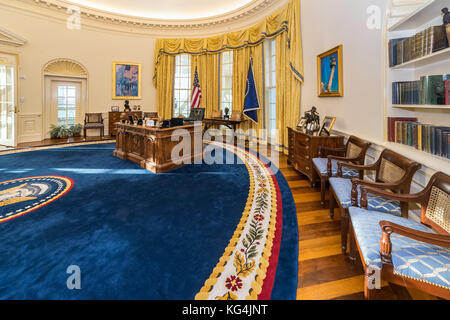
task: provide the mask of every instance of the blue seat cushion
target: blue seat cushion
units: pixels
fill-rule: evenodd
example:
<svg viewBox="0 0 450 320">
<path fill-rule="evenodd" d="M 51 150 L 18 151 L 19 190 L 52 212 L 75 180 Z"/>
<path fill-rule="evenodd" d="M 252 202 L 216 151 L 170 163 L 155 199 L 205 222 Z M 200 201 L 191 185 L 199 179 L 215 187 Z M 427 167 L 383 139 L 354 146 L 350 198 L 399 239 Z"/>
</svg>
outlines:
<svg viewBox="0 0 450 320">
<path fill-rule="evenodd" d="M 322 175 L 328 175 L 328 171 L 327 167 L 328 159 L 326 158 L 313 158 L 313 163 L 320 173 Z M 358 170 L 355 170 L 344 166 L 342 169 L 342 175 L 343 177 L 352 178 L 358 178 L 359 174 Z M 332 176 L 337 176 L 338 167 L 337 164 L 338 160 L 331 160 L 332 168 Z"/>
<path fill-rule="evenodd" d="M 450 289 L 450 249 L 437 246 L 422 242 L 393 233 L 391 236 L 392 248 L 392 261 L 395 274 L 414 279 L 431 284 Z M 378 223 L 384 220 L 417 230 L 425 232 L 434 233 L 432 230 L 421 224 L 412 220 L 376 211 L 370 211 L 350 206 L 349 211 L 357 242 L 366 265 L 371 267 L 380 269 L 382 265 L 380 253 L 380 241 L 382 234 L 381 228 Z"/>
<path fill-rule="evenodd" d="M 400 203 L 397 201 L 374 195 L 369 193 L 367 197 L 368 203 L 368 209 L 392 214 L 400 217 L 402 213 Z M 343 208 L 347 208 L 352 206 L 351 199 L 351 194 L 352 186 L 351 179 L 333 177 L 329 179 L 330 184 L 334 191 L 338 200 Z M 360 189 L 358 186 L 358 206 L 360 206 Z"/>
</svg>

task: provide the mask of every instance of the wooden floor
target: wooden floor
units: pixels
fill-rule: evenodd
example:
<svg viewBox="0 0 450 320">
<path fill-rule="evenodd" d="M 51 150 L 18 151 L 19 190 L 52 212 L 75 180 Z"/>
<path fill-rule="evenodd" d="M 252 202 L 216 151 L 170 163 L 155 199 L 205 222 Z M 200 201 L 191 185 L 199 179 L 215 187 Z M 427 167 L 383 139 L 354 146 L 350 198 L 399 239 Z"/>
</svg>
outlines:
<svg viewBox="0 0 450 320">
<path fill-rule="evenodd" d="M 299 266 L 297 300 L 326 300 L 330 299 L 343 300 L 355 300 L 364 299 L 363 288 L 363 271 L 361 263 L 352 264 L 341 254 L 340 243 L 340 214 L 336 209 L 334 219 L 329 218 L 328 209 L 322 208 L 320 202 L 320 190 L 312 188 L 306 178 L 287 164 L 287 157 L 280 152 L 279 167 L 289 184 L 296 204 L 299 229 Z M 407 300 L 413 299 L 426 300 L 436 298 L 415 289 L 410 289 L 382 282 L 382 289 L 376 291 L 374 299 Z M 66 144 L 68 140 L 47 140 L 35 143 L 21 144 L 20 147 L 29 147 L 44 146 L 54 144 Z M 98 138 L 88 138 L 88 142 L 101 140 Z M 75 138 L 73 142 L 82 142 L 83 138 Z M 328 198 L 325 206 L 328 207 Z M 103 140 L 110 139 L 106 136 Z"/>
<path fill-rule="evenodd" d="M 364 281 L 363 270 L 360 260 L 354 265 L 341 254 L 340 235 L 340 215 L 337 209 L 333 220 L 329 216 L 329 210 L 321 207 L 320 200 L 320 190 L 312 188 L 306 178 L 288 165 L 286 156 L 280 154 L 280 169 L 287 180 L 292 192 L 296 206 L 299 229 L 299 267 L 297 299 L 302 300 L 326 300 L 330 299 L 343 300 L 355 300 L 364 299 L 363 285 Z M 374 298 L 386 300 L 434 299 L 436 298 L 415 289 L 410 289 L 382 282 L 382 289 L 377 291 Z M 328 208 L 328 195 L 326 205 Z"/>
</svg>

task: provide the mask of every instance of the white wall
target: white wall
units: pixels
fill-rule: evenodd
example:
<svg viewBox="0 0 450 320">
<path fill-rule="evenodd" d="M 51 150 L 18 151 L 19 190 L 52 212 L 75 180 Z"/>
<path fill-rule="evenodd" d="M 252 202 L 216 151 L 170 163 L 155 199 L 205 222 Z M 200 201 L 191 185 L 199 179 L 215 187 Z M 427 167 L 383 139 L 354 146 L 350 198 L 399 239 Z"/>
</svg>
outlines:
<svg viewBox="0 0 450 320">
<path fill-rule="evenodd" d="M 130 105 L 141 105 L 145 111 L 156 111 L 156 91 L 152 83 L 154 47 L 155 39 L 150 37 L 91 29 L 82 26 L 81 30 L 69 30 L 63 22 L 2 7 L 0 11 L 0 21 L 2 27 L 26 39 L 27 43 L 23 47 L 15 48 L 2 47 L 0 50 L 12 50 L 20 52 L 19 87 L 19 97 L 25 98 L 24 103 L 18 103 L 19 118 L 31 114 L 35 115 L 42 113 L 42 100 L 43 84 L 42 69 L 46 63 L 55 58 L 68 58 L 78 61 L 89 71 L 88 105 L 87 112 L 102 112 L 107 113 L 113 105 L 118 105 L 123 109 L 123 100 L 112 100 L 112 61 L 142 63 L 142 100 L 130 100 Z M 19 143 L 24 141 L 19 135 Z"/>
<path fill-rule="evenodd" d="M 366 11 L 369 6 L 376 5 L 380 7 L 382 15 L 385 11 L 386 1 L 382 0 L 303 0 L 301 18 L 303 45 L 305 82 L 302 91 L 302 114 L 313 106 L 317 107 L 321 117 L 328 116 L 336 117 L 335 129 L 354 134 L 370 140 L 381 141 L 383 137 L 383 106 L 384 102 L 382 30 L 368 30 L 367 25 L 367 20 L 369 16 Z M 344 97 L 333 97 L 319 98 L 317 91 L 317 56 L 340 44 L 343 44 L 343 55 Z"/>
</svg>

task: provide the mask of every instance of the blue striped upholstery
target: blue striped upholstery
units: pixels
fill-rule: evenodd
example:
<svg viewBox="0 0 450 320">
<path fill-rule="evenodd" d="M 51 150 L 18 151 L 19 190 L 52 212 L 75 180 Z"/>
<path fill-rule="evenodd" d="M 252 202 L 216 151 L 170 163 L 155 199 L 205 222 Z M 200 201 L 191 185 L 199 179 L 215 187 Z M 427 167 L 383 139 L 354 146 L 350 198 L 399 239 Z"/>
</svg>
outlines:
<svg viewBox="0 0 450 320">
<path fill-rule="evenodd" d="M 314 158 L 313 161 L 314 164 L 322 176 L 323 175 L 328 175 L 328 171 L 327 167 L 328 159 L 326 158 Z M 342 170 L 342 175 L 343 177 L 352 178 L 357 178 L 359 177 L 359 173 L 358 171 L 344 166 Z M 332 166 L 332 176 L 337 176 L 337 172 L 338 168 L 337 164 L 338 160 L 331 160 Z"/>
<path fill-rule="evenodd" d="M 338 200 L 343 208 L 347 208 L 352 206 L 351 200 L 351 196 L 352 184 L 350 179 L 333 177 L 328 180 L 335 193 Z M 367 197 L 368 203 L 368 209 L 381 212 L 390 213 L 397 216 L 401 216 L 401 207 L 399 202 L 382 197 L 377 196 L 369 193 Z M 358 188 L 358 206 L 360 206 L 360 188 Z"/>
<path fill-rule="evenodd" d="M 414 279 L 420 281 L 450 289 L 450 249 L 437 246 L 418 241 L 394 233 L 391 235 L 392 247 L 392 261 L 395 274 Z M 379 222 L 384 220 L 417 230 L 425 232 L 433 233 L 433 231 L 425 226 L 412 220 L 395 216 L 377 211 L 370 211 L 354 207 L 350 207 L 349 212 L 356 239 L 365 263 L 368 266 L 379 269 L 382 265 L 380 253 L 380 241 L 382 234 Z"/>
</svg>

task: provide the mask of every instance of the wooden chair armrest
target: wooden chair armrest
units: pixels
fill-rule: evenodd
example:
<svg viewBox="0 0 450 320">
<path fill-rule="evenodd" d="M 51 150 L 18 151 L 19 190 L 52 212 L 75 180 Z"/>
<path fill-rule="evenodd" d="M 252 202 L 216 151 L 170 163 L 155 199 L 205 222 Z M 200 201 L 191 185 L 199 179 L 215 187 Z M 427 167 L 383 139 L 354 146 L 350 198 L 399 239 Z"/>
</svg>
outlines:
<svg viewBox="0 0 450 320">
<path fill-rule="evenodd" d="M 339 162 L 337 163 L 338 169 L 338 176 L 341 177 L 342 177 L 342 167 L 344 166 L 349 168 L 359 170 L 357 171 L 366 170 L 374 170 L 377 168 L 378 164 L 376 163 L 369 165 L 361 165 L 348 162 Z"/>
<path fill-rule="evenodd" d="M 376 192 L 383 191 L 387 189 L 395 190 L 399 188 L 402 184 L 383 183 L 364 180 L 353 178 L 352 181 L 352 192 L 351 190 L 352 205 L 357 207 L 358 187 L 359 185 L 361 189 L 361 207 L 367 209 L 368 204 L 367 199 L 367 190 L 375 190 L 371 193 L 381 195 Z M 394 193 L 384 192 L 383 195 L 390 195 Z M 364 196 L 362 195 L 364 191 Z"/>
<path fill-rule="evenodd" d="M 394 233 L 419 241 L 443 247 L 450 248 L 450 235 L 444 235 L 436 234 L 420 231 L 406 227 L 387 221 L 380 221 L 379 224 L 382 230 L 382 236 L 380 240 L 380 252 L 382 260 L 385 263 L 392 264 L 392 249 L 391 234 Z"/>
<path fill-rule="evenodd" d="M 351 158 L 342 157 L 333 155 L 328 155 L 327 158 L 328 158 L 327 165 L 327 172 L 329 177 L 332 177 L 332 160 L 343 161 L 348 161 L 350 162 L 359 160 L 359 157 Z"/>
<path fill-rule="evenodd" d="M 388 199 L 397 201 L 402 202 L 406 202 L 421 203 L 422 194 L 400 194 L 387 191 L 369 186 L 361 186 L 360 190 L 361 192 L 361 207 L 367 209 L 368 203 L 367 198 L 367 194 L 372 194 L 383 197 Z"/>
<path fill-rule="evenodd" d="M 334 148 L 322 146 L 319 146 L 318 151 L 318 156 L 321 158 L 323 158 L 325 154 L 324 151 L 335 153 L 345 153 L 346 151 L 346 149 L 344 148 Z"/>
</svg>

